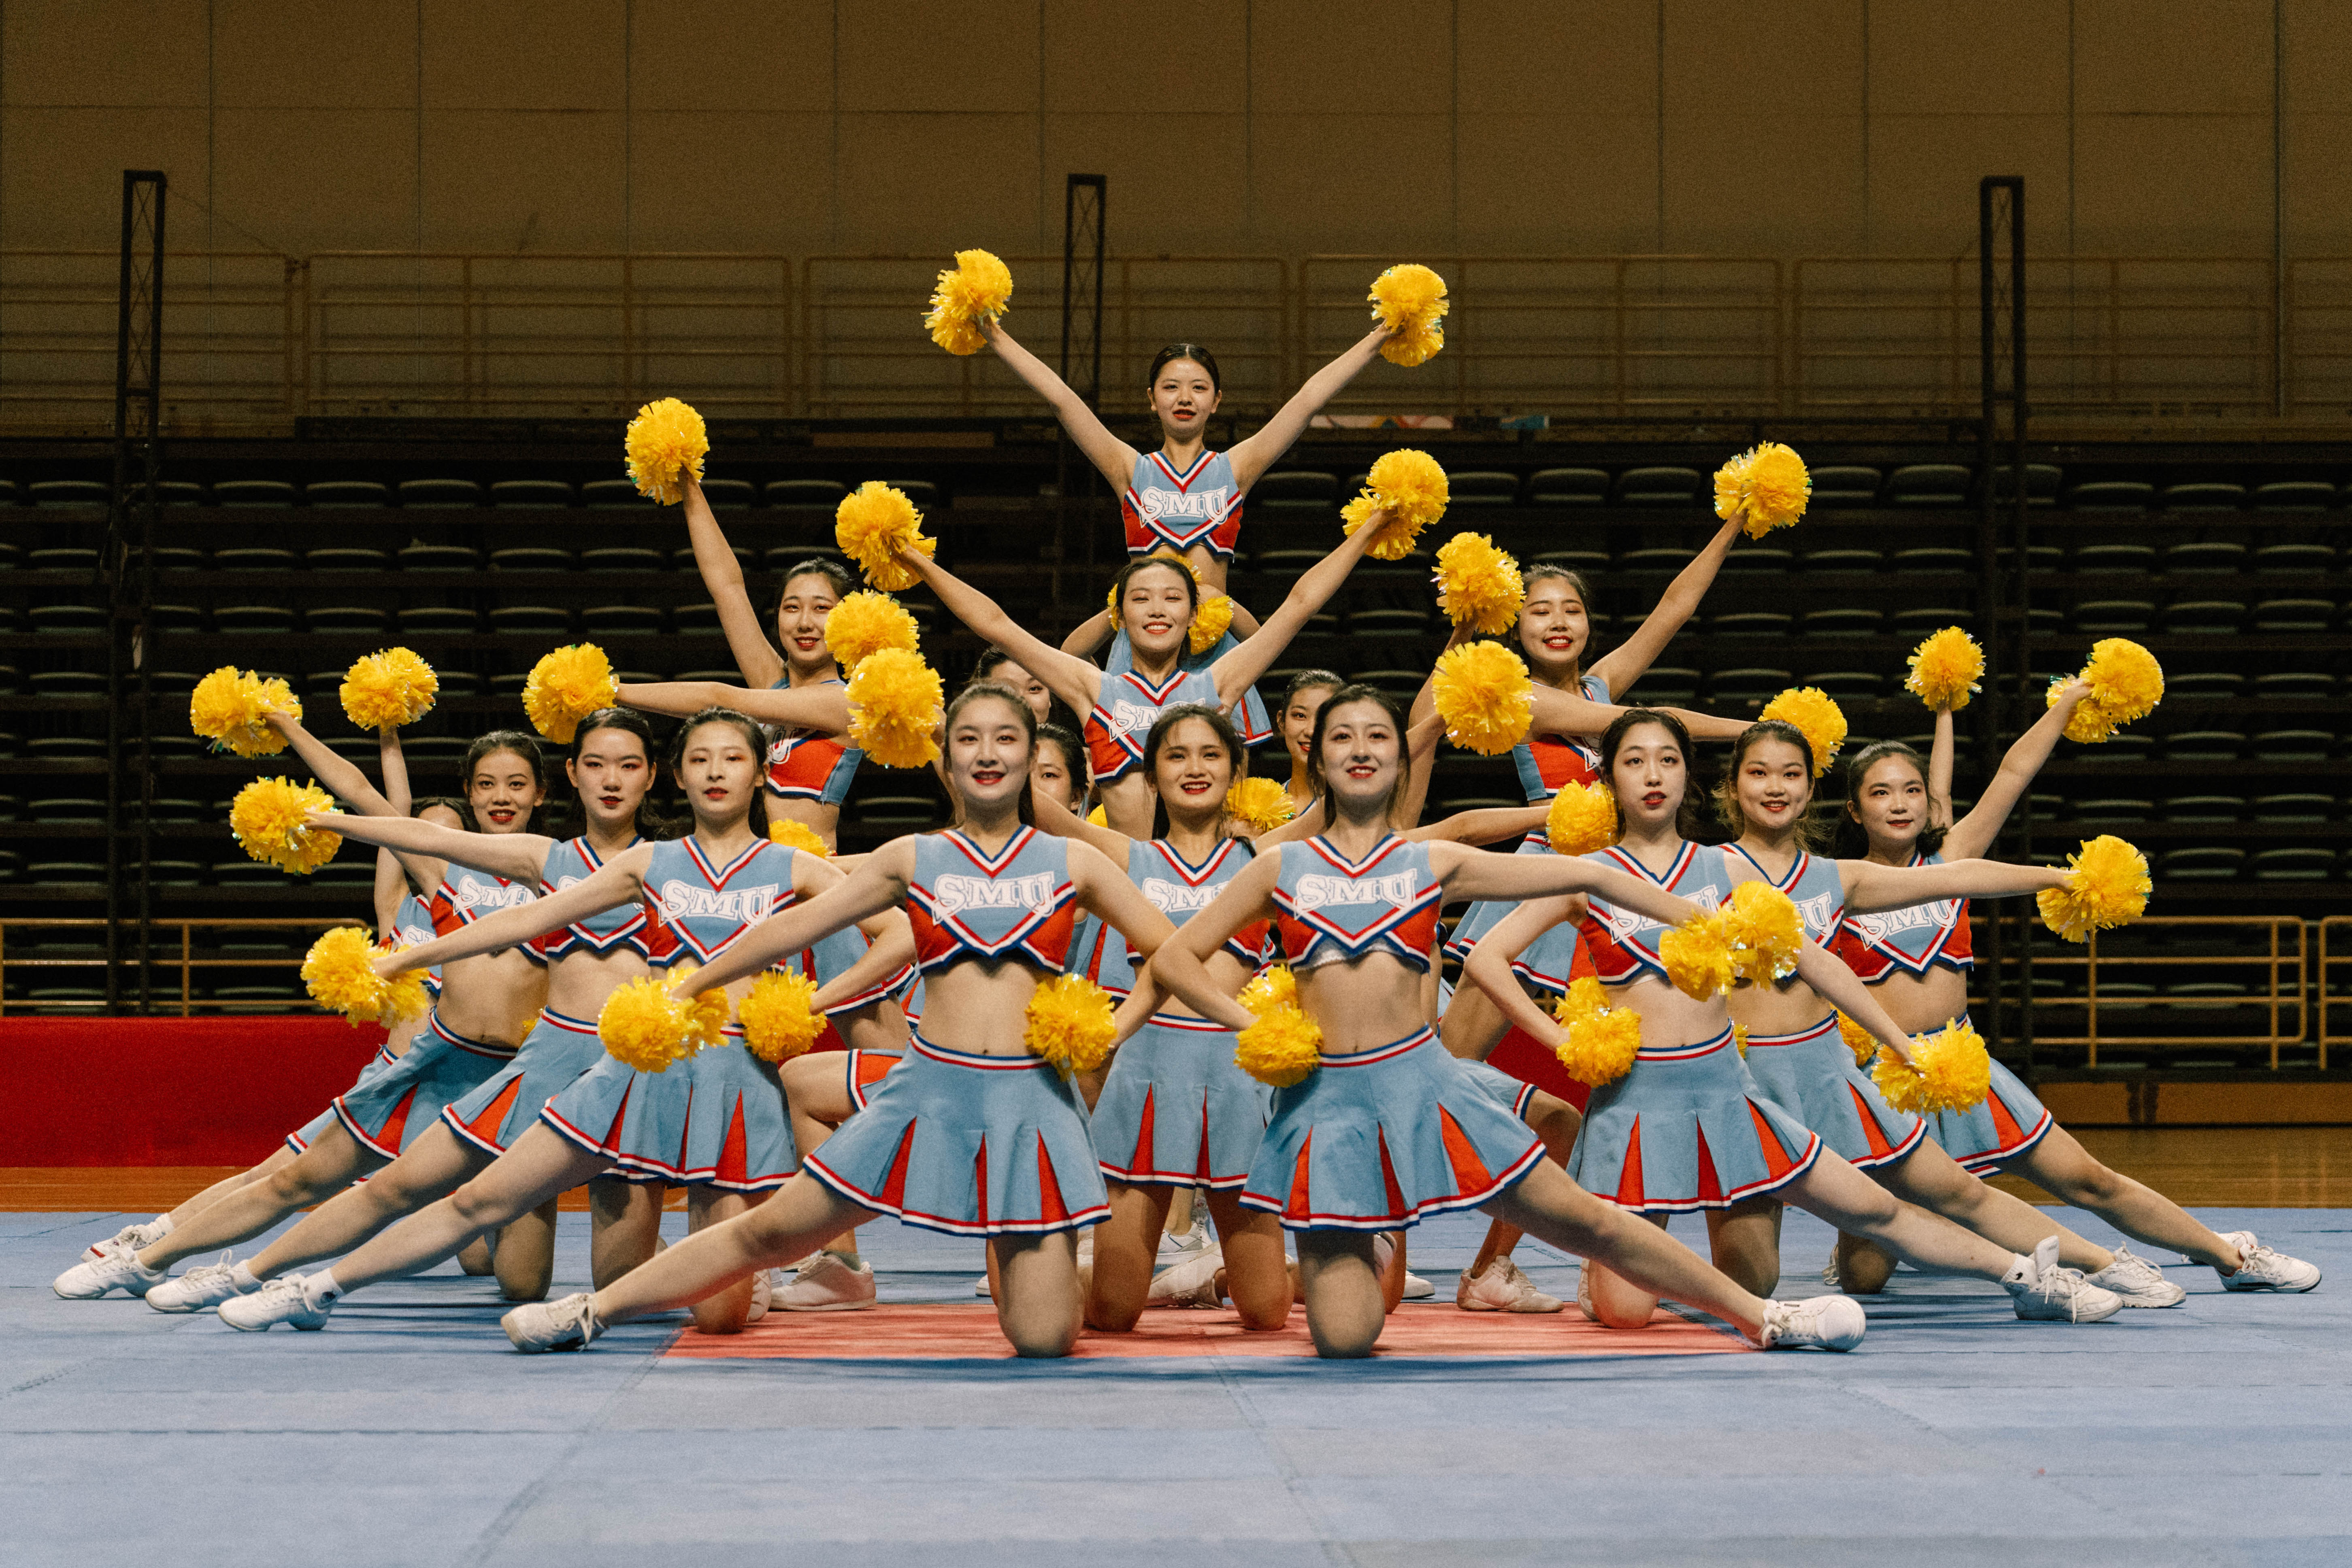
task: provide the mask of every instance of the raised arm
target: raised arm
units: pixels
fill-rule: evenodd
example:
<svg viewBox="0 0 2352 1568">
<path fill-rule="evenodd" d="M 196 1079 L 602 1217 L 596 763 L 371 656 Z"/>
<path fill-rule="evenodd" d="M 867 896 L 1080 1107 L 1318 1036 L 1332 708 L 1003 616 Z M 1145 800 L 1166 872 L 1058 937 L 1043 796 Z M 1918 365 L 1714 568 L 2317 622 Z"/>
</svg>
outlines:
<svg viewBox="0 0 2352 1568">
<path fill-rule="evenodd" d="M 622 706 L 682 719 L 710 707 L 729 707 L 767 725 L 808 729 L 834 734 L 846 733 L 849 719 L 844 687 L 829 684 L 759 690 L 709 681 L 676 681 L 618 685 L 616 700 Z"/>
<path fill-rule="evenodd" d="M 1546 931 L 1565 921 L 1581 918 L 1585 901 L 1573 894 L 1528 900 L 1513 910 L 1480 938 L 1464 961 L 1463 979 L 1484 993 L 1512 1025 L 1537 1041 L 1558 1041 L 1561 1026 L 1531 998 L 1511 970 L 1512 962 Z"/>
<path fill-rule="evenodd" d="M 366 779 L 362 771 L 325 745 L 292 716 L 272 710 L 265 720 L 282 735 L 313 772 L 320 784 L 361 817 L 408 822 L 406 811 L 398 809 Z M 437 859 L 394 846 L 404 867 L 419 885 L 429 889 L 438 886 L 446 875 L 446 866 Z M 341 834 L 373 843 L 362 834 L 352 834 L 349 817 L 338 816 L 326 824 Z"/>
<path fill-rule="evenodd" d="M 1742 527 L 1738 515 L 1725 522 L 1698 555 L 1675 576 L 1653 609 L 1632 634 L 1593 665 L 1591 673 L 1601 679 L 1612 695 L 1629 689 L 1696 611 Z"/>
<path fill-rule="evenodd" d="M 1082 715 L 1091 710 L 1099 694 L 1101 672 L 1094 666 L 1048 645 L 1012 617 L 995 600 L 920 553 L 906 550 L 895 558 L 923 579 L 948 610 L 984 641 L 1004 650 L 1076 712 Z"/>
<path fill-rule="evenodd" d="M 1428 842 L 1442 841 L 1476 847 L 1518 837 L 1545 827 L 1549 816 L 1549 802 L 1527 806 L 1480 808 L 1454 814 L 1427 826 L 1403 830 L 1402 836 L 1410 840 Z"/>
<path fill-rule="evenodd" d="M 1084 620 L 1066 636 L 1060 646 L 1063 652 L 1075 658 L 1090 659 L 1094 653 L 1113 636 L 1114 626 L 1108 610 L 1097 612 Z"/>
<path fill-rule="evenodd" d="M 1620 714 L 1628 710 L 1626 706 L 1599 701 L 1538 683 L 1533 689 L 1531 734 L 1600 736 Z M 1748 727 L 1750 721 L 1719 717 L 1668 706 L 1654 710 L 1670 714 L 1681 721 L 1695 739 L 1735 739 Z"/>
<path fill-rule="evenodd" d="M 1048 791 L 1033 788 L 1032 802 L 1037 828 L 1050 835 L 1086 843 L 1121 868 L 1127 866 L 1132 840 L 1115 830 L 1086 820 Z"/>
<path fill-rule="evenodd" d="M 1297 440 L 1313 416 L 1373 360 L 1391 334 L 1385 327 L 1375 326 L 1360 340 L 1309 378 L 1263 426 L 1248 437 L 1234 445 L 1226 453 L 1237 488 L 1244 494 Z"/>
<path fill-rule="evenodd" d="M 378 847 L 372 899 L 380 936 L 396 928 L 399 909 L 408 891 L 406 873 L 397 856 L 389 849 Z M 404 816 L 413 813 L 414 802 L 396 728 L 386 727 L 379 732 L 380 773 L 383 781 L 383 793 L 389 804 Z"/>
<path fill-rule="evenodd" d="M 379 957 L 374 967 L 386 977 L 408 970 L 426 968 L 516 946 L 530 939 L 641 898 L 643 874 L 649 861 L 652 845 L 640 845 L 616 857 L 585 879 L 565 889 L 485 916 L 451 933 L 415 948 Z"/>
<path fill-rule="evenodd" d="M 1138 451 L 1114 434 L 1059 375 L 1011 337 L 1000 323 L 982 322 L 980 328 L 1001 360 L 1026 384 L 1047 402 L 1072 439 L 1110 484 L 1115 494 L 1121 493 L 1132 483 Z"/>
<path fill-rule="evenodd" d="M 2076 679 L 2062 689 L 2058 700 L 2011 745 L 1969 815 L 1952 826 L 1941 847 L 1948 857 L 1966 858 L 1982 855 L 1997 838 L 2006 820 L 2055 747 L 2076 708 L 2090 694 L 2087 684 Z M 1948 761 L 1944 794 L 1945 810 L 1949 811 Z M 1931 812 L 1935 803 L 1934 780 L 1930 780 Z"/>
<path fill-rule="evenodd" d="M 2020 896 L 2066 884 L 2070 874 L 2060 868 L 1971 858 L 1917 868 L 1887 867 L 1867 860 L 1840 861 L 1848 913 L 1860 914 L 1910 907 L 1940 900 Z"/>
<path fill-rule="evenodd" d="M 1265 673 L 1287 645 L 1341 585 L 1369 549 L 1385 517 L 1377 513 L 1297 580 L 1281 605 L 1265 620 L 1259 630 L 1209 667 L 1222 702 L 1229 705 Z"/>
<path fill-rule="evenodd" d="M 1952 787 L 1956 749 L 1955 722 L 1950 708 L 1938 708 L 1936 714 L 1927 782 L 1930 825 L 1949 827 L 1953 822 Z"/>
<path fill-rule="evenodd" d="M 760 614 L 751 603 L 739 560 L 725 537 L 693 473 L 680 472 L 681 497 L 698 570 L 714 605 L 730 648 L 748 686 L 769 687 L 784 676 L 784 659 L 770 640 Z"/>
<path fill-rule="evenodd" d="M 538 834 L 481 834 L 451 827 L 413 817 L 358 817 L 313 812 L 310 821 L 360 842 L 375 845 L 407 858 L 435 862 L 452 861 L 513 881 L 537 884 L 541 879 L 546 858 L 556 840 Z"/>
</svg>

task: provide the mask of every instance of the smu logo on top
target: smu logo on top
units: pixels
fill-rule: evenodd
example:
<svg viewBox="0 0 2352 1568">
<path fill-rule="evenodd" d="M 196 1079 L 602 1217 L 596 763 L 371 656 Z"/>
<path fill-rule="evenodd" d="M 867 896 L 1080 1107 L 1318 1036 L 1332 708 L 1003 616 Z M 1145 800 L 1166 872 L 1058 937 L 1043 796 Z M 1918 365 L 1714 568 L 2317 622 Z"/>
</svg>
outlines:
<svg viewBox="0 0 2352 1568">
<path fill-rule="evenodd" d="M 1313 874 L 1301 877 L 1290 900 L 1293 909 L 1307 913 L 1321 908 L 1359 904 L 1383 904 L 1399 909 L 1412 903 L 1418 891 L 1418 873 L 1410 870 L 1373 877 L 1357 878 Z"/>
<path fill-rule="evenodd" d="M 1140 884 L 1140 889 L 1149 903 L 1162 913 L 1171 915 L 1197 912 L 1210 904 L 1221 889 L 1218 886 L 1203 885 L 1196 887 L 1156 878 L 1147 878 Z"/>
<path fill-rule="evenodd" d="M 460 880 L 445 884 L 445 891 L 454 904 L 469 910 L 519 907 L 533 901 L 537 895 L 535 889 L 523 883 L 502 884 L 469 878 Z"/>
<path fill-rule="evenodd" d="M 1794 901 L 1800 914 L 1802 929 L 1807 937 L 1818 942 L 1825 938 L 1842 906 L 1835 893 L 1825 891 L 1812 897 Z"/>
<path fill-rule="evenodd" d="M 1622 944 L 1630 942 L 1643 932 L 1664 931 L 1663 923 L 1632 910 L 1614 907 L 1594 900 L 1589 903 L 1589 913 L 1601 922 L 1613 939 Z M 1717 904 L 1717 893 L 1713 888 L 1700 888 L 1680 896 L 1685 897 L 1704 912 L 1712 912 Z"/>
<path fill-rule="evenodd" d="M 1234 488 L 1229 485 L 1188 493 L 1156 488 L 1142 489 L 1138 497 L 1143 515 L 1152 521 L 1166 518 L 1205 520 L 1222 518 L 1231 506 Z"/>
<path fill-rule="evenodd" d="M 1050 871 L 1000 879 L 948 874 L 938 877 L 929 891 L 936 914 L 947 918 L 972 909 L 1043 910 L 1051 905 L 1058 879 Z"/>
<path fill-rule="evenodd" d="M 1140 731 L 1146 731 L 1162 710 L 1159 708 L 1143 706 L 1116 697 L 1108 706 L 1109 730 L 1113 737 L 1124 737 Z"/>
<path fill-rule="evenodd" d="M 1952 922 L 1958 916 L 1959 906 L 1957 900 L 1937 900 L 1933 902 L 1895 910 L 1852 916 L 1849 921 L 1868 942 L 1878 942 L 1902 932 L 1936 930 Z"/>
<path fill-rule="evenodd" d="M 779 904 L 782 889 L 776 884 L 716 889 L 675 879 L 662 885 L 657 895 L 663 920 L 674 923 L 693 918 L 712 917 L 740 925 L 749 925 L 762 920 Z"/>
</svg>

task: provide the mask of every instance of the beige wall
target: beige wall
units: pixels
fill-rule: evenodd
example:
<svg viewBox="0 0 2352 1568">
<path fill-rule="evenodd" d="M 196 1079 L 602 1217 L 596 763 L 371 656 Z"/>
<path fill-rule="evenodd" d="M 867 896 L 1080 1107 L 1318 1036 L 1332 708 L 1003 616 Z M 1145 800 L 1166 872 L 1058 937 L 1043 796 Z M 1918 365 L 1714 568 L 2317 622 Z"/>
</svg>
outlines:
<svg viewBox="0 0 2352 1568">
<path fill-rule="evenodd" d="M 1057 247 L 1066 171 L 1108 174 L 1113 247 L 1127 252 L 1491 251 L 1953 255 L 1971 244 L 1977 176 L 2023 172 L 2037 250 L 2267 256 L 2273 240 L 2273 8 L 2269 0 L 1202 0 L 1181 5 L 1042 0 L 8 0 L 0 41 L 0 247 L 110 247 L 121 167 L 161 164 L 173 177 L 174 248 L 898 251 Z M 2352 0 L 2284 0 L 2289 252 L 2352 253 Z"/>
</svg>

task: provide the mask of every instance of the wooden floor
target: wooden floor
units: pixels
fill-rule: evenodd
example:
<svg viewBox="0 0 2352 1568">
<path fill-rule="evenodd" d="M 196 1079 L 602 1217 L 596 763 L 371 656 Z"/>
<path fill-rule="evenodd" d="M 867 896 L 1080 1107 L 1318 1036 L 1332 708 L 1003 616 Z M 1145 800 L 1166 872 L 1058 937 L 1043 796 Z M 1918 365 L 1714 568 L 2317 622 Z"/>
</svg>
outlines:
<svg viewBox="0 0 2352 1568">
<path fill-rule="evenodd" d="M 2076 1134 L 2092 1154 L 2188 1205 L 2248 1207 L 2352 1207 L 2352 1127 L 2256 1127 L 2218 1128 L 2084 1129 Z M 0 1167 L 0 1212 L 161 1212 L 234 1172 L 227 1167 Z M 2035 1203 L 2053 1200 L 2022 1180 L 2003 1176 L 1998 1183 Z M 583 1193 L 566 1194 L 566 1208 L 585 1206 Z M 670 1206 L 682 1206 L 682 1193 L 672 1190 Z"/>
</svg>

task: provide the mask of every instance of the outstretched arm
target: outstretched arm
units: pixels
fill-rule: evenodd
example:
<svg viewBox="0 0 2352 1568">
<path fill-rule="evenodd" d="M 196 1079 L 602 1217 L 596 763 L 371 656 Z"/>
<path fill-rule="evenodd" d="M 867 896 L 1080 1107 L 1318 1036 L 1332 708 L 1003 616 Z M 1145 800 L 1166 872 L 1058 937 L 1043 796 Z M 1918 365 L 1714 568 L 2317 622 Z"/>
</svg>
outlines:
<svg viewBox="0 0 2352 1568">
<path fill-rule="evenodd" d="M 1477 847 L 1518 837 L 1545 827 L 1549 816 L 1549 802 L 1527 806 L 1479 808 L 1454 814 L 1428 826 L 1404 830 L 1402 836 L 1412 841 L 1441 841 Z"/>
<path fill-rule="evenodd" d="M 1115 435 L 1058 374 L 1011 337 L 1001 323 L 982 322 L 980 328 L 1000 358 L 1024 383 L 1047 401 L 1074 442 L 1111 485 L 1114 494 L 1122 493 L 1132 482 L 1138 451 Z"/>
<path fill-rule="evenodd" d="M 1293 445 L 1313 416 L 1373 360 L 1391 334 L 1385 327 L 1375 326 L 1364 337 L 1309 378 L 1257 432 L 1231 447 L 1227 454 L 1237 489 L 1245 495 L 1255 480 Z"/>
<path fill-rule="evenodd" d="M 1617 717 L 1629 710 L 1626 706 L 1602 702 L 1539 684 L 1533 689 L 1531 734 L 1600 736 Z M 1695 739 L 1735 739 L 1748 727 L 1750 721 L 1713 716 L 1678 708 L 1657 709 L 1678 719 Z"/>
<path fill-rule="evenodd" d="M 436 862 L 452 861 L 513 881 L 537 884 L 542 876 L 546 856 L 556 841 L 545 836 L 520 833 L 494 835 L 469 832 L 412 817 L 356 817 L 312 812 L 310 822 L 358 841 L 375 845 L 406 857 Z"/>
<path fill-rule="evenodd" d="M 816 898 L 796 902 L 760 922 L 693 975 L 690 986 L 695 993 L 722 986 L 761 972 L 792 952 L 813 946 L 818 940 L 901 904 L 913 863 L 913 839 L 901 837 L 866 857 L 857 868 Z"/>
<path fill-rule="evenodd" d="M 1265 619 L 1259 630 L 1209 668 L 1223 703 L 1230 705 L 1262 677 L 1316 612 L 1331 597 L 1363 557 L 1385 521 L 1385 514 L 1376 513 L 1295 582 L 1282 605 Z"/>
<path fill-rule="evenodd" d="M 2055 747 L 2074 712 L 2090 692 L 2087 684 L 2076 679 L 2062 689 L 2058 700 L 2013 743 L 1969 815 L 1952 827 L 1942 847 L 1947 857 L 1969 858 L 1980 855 L 1992 845 L 2010 815 Z M 1948 761 L 1945 786 L 1945 810 L 1949 812 Z M 1931 810 L 1934 803 L 1934 782 L 1930 781 Z M 1939 746 L 1944 732 L 1939 726 Z"/>
<path fill-rule="evenodd" d="M 382 955 L 374 962 L 378 973 L 388 977 L 408 970 L 424 969 L 516 946 L 532 938 L 640 898 L 643 873 L 650 859 L 651 845 L 641 845 L 617 857 L 583 880 L 565 889 L 490 914 L 415 948 Z"/>
<path fill-rule="evenodd" d="M 1631 635 L 1594 664 L 1591 673 L 1602 679 L 1613 695 L 1629 689 L 1696 611 L 1742 526 L 1738 515 L 1725 522 L 1698 555 L 1675 576 L 1655 606 Z"/>
<path fill-rule="evenodd" d="M 1099 692 L 1100 671 L 1088 663 L 1048 645 L 1008 615 L 995 600 L 918 552 L 901 551 L 895 559 L 921 577 L 949 611 L 984 641 L 1002 648 L 1076 712 L 1082 715 L 1092 710 Z"/>
<path fill-rule="evenodd" d="M 764 724 L 813 730 L 837 735 L 847 731 L 849 718 L 844 687 L 827 684 L 760 690 L 708 681 L 675 681 L 618 685 L 616 700 L 622 706 L 682 719 L 710 707 L 731 708 Z"/>
<path fill-rule="evenodd" d="M 1116 864 L 1087 847 L 1073 845 L 1068 858 L 1077 900 L 1128 942 L 1140 967 L 1149 963 L 1155 987 L 1171 993 L 1203 1016 L 1216 1017 L 1220 1008 L 1233 1010 L 1246 1023 L 1249 1015 L 1213 984 L 1201 957 L 1180 942 L 1178 929 L 1127 879 L 1124 863 Z M 1140 1017 L 1122 1021 L 1139 1027 Z"/>
<path fill-rule="evenodd" d="M 1195 1012 L 1228 1028 L 1238 1030 L 1254 1022 L 1254 1016 L 1233 997 L 1219 993 L 1206 981 L 1205 959 L 1248 924 L 1272 915 L 1272 894 L 1279 871 L 1279 855 L 1260 855 L 1227 883 L 1207 907 L 1192 916 L 1154 955 L 1154 980 L 1164 989 L 1175 991 Z M 1179 976 L 1175 967 L 1188 958 L 1204 994 L 1197 997 L 1183 987 L 1192 975 Z M 1142 896 L 1129 886 L 1129 893 L 1140 903 Z"/>
<path fill-rule="evenodd" d="M 692 472 L 680 472 L 681 497 L 698 570 L 716 608 L 727 642 L 747 685 L 762 689 L 783 678 L 784 659 L 769 639 L 760 616 L 750 601 L 740 562 L 729 544 Z"/>
<path fill-rule="evenodd" d="M 406 811 L 398 811 L 365 777 L 362 771 L 324 744 L 292 716 L 273 710 L 266 714 L 266 721 L 287 740 L 324 786 L 361 817 L 408 821 Z M 437 887 L 446 876 L 446 867 L 438 860 L 395 847 L 404 866 L 421 887 Z M 334 830 L 367 841 L 363 835 L 350 833 L 345 817 L 336 817 L 327 825 Z"/>
<path fill-rule="evenodd" d="M 1700 911 L 1697 905 L 1644 880 L 1581 857 L 1504 855 L 1439 841 L 1429 847 L 1432 870 L 1444 882 L 1447 902 L 1462 900 L 1520 900 L 1566 893 L 1586 894 L 1672 926 Z"/>
<path fill-rule="evenodd" d="M 1848 913 L 1863 914 L 1946 900 L 2020 896 L 2066 885 L 2070 874 L 2061 868 L 1970 858 L 1916 868 L 1894 868 L 1865 860 L 1840 861 Z"/>
</svg>

